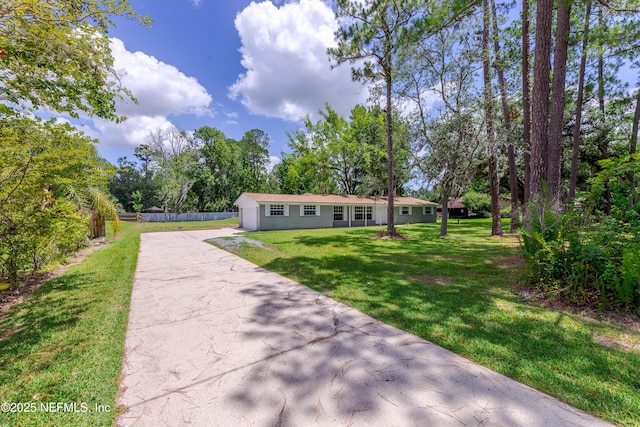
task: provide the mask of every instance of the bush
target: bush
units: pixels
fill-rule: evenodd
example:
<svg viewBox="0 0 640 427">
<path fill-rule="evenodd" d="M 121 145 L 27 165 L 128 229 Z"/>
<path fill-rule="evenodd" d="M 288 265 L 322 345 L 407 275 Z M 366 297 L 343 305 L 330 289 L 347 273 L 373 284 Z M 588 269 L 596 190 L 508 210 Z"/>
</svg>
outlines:
<svg viewBox="0 0 640 427">
<path fill-rule="evenodd" d="M 0 277 L 4 276 L 10 281 L 16 283 L 24 273 L 37 271 L 47 264 L 60 261 L 87 243 L 87 219 L 80 214 L 72 203 L 66 200 L 58 200 L 44 210 L 34 209 L 24 212 L 22 216 L 14 216 L 19 222 L 6 224 L 0 229 L 3 233 L 3 237 L 0 241 Z"/>
<path fill-rule="evenodd" d="M 640 306 L 640 246 L 635 246 L 628 249 L 623 252 L 622 269 L 622 278 L 621 285 L 618 290 L 618 297 L 624 302 L 628 304 L 636 303 L 636 306 Z"/>
<path fill-rule="evenodd" d="M 492 209 L 491 204 L 491 199 L 490 195 L 469 190 L 462 198 L 463 203 L 468 209 L 474 213 L 479 215 L 483 215 L 488 214 L 490 217 Z"/>
<path fill-rule="evenodd" d="M 566 298 L 579 305 L 596 303 L 603 307 L 614 305 L 623 305 L 629 308 L 640 309 L 640 226 L 623 223 L 613 218 L 603 218 L 600 222 L 592 223 L 586 215 L 573 212 L 562 214 L 556 213 L 548 207 L 542 212 L 532 212 L 531 231 L 523 233 L 524 243 L 523 247 L 527 269 L 527 279 L 543 290 Z"/>
</svg>

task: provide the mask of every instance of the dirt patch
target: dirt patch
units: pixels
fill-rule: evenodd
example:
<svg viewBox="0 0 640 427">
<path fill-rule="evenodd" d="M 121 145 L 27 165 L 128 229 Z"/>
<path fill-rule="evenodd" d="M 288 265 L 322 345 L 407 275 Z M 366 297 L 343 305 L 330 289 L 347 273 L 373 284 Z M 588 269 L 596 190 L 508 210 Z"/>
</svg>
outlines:
<svg viewBox="0 0 640 427">
<path fill-rule="evenodd" d="M 525 300 L 533 302 L 547 308 L 550 308 L 576 315 L 590 318 L 595 320 L 615 323 L 633 329 L 640 334 L 640 315 L 634 313 L 626 312 L 619 308 L 614 308 L 606 310 L 601 310 L 594 306 L 585 305 L 578 306 L 558 296 L 550 295 L 546 294 L 537 288 L 528 286 L 518 288 L 518 292 Z"/>
<path fill-rule="evenodd" d="M 283 252 L 271 246 L 259 241 L 255 240 L 242 236 L 229 236 L 221 238 L 216 238 L 205 240 L 208 242 L 218 246 L 232 253 L 238 253 L 240 248 L 240 244 L 244 244 L 260 248 L 269 251 L 277 253 L 280 256 L 287 256 Z"/>
<path fill-rule="evenodd" d="M 420 275 L 418 276 L 409 276 L 408 278 L 411 280 L 419 281 L 426 285 L 451 285 L 453 282 L 453 277 L 447 276 L 438 276 Z"/>
<path fill-rule="evenodd" d="M 547 308 L 549 308 L 568 313 L 581 317 L 624 327 L 628 335 L 636 337 L 632 339 L 623 337 L 625 336 L 616 337 L 601 335 L 594 335 L 593 340 L 597 343 L 611 348 L 640 354 L 640 342 L 638 342 L 640 335 L 640 315 L 633 313 L 626 312 L 621 309 L 617 308 L 606 310 L 599 310 L 592 306 L 578 306 L 557 296 L 546 295 L 544 292 L 534 287 L 523 287 L 519 289 L 519 294 L 526 300 Z"/>
<path fill-rule="evenodd" d="M 491 262 L 498 267 L 507 268 L 511 268 L 523 266 L 524 260 L 523 255 L 515 255 L 513 256 L 505 257 L 496 259 Z"/>
<path fill-rule="evenodd" d="M 104 239 L 94 239 L 89 246 L 79 251 L 65 264 L 61 265 L 50 271 L 36 274 L 29 277 L 21 284 L 0 292 L 0 319 L 8 312 L 11 307 L 24 301 L 26 297 L 30 295 L 34 292 L 44 283 L 58 276 L 67 270 L 71 266 L 79 263 L 89 254 L 109 243 Z"/>
<path fill-rule="evenodd" d="M 427 257 L 432 258 L 437 260 L 456 261 L 467 261 L 468 259 L 464 257 L 451 255 L 427 255 Z"/>
<path fill-rule="evenodd" d="M 605 336 L 606 335 L 598 335 L 593 338 L 594 342 L 595 342 L 604 346 L 618 350 L 636 353 L 636 354 L 640 354 L 640 343 L 632 343 L 627 340 L 621 338 Z"/>
<path fill-rule="evenodd" d="M 388 232 L 384 231 L 380 232 L 373 236 L 373 238 L 387 239 L 396 240 L 411 240 L 399 233 L 395 233 L 389 234 Z"/>
</svg>

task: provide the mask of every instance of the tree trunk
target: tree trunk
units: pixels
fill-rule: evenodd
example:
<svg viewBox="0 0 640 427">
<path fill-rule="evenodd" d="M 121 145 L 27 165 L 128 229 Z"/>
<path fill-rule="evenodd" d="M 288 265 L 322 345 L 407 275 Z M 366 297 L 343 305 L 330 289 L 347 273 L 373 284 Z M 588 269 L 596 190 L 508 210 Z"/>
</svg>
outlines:
<svg viewBox="0 0 640 427">
<path fill-rule="evenodd" d="M 442 206 L 441 210 L 442 216 L 441 220 L 440 235 L 443 236 L 447 235 L 448 225 L 448 209 L 449 193 L 448 184 L 443 186 L 443 193 L 441 205 Z"/>
<path fill-rule="evenodd" d="M 387 225 L 387 234 L 391 236 L 396 233 L 394 221 L 394 199 L 395 195 L 394 172 L 393 140 L 392 113 L 392 80 L 390 70 L 386 75 L 386 122 L 387 144 L 387 162 L 388 184 L 388 195 L 387 216 L 388 220 Z"/>
<path fill-rule="evenodd" d="M 491 4 L 493 35 L 495 58 L 495 66 L 497 73 L 500 90 L 504 124 L 508 154 L 508 159 L 511 201 L 511 217 L 510 230 L 513 232 L 519 228 L 518 195 L 518 180 L 513 139 L 511 125 L 511 118 L 508 103 L 508 99 L 500 49 L 495 0 L 491 0 Z"/>
<path fill-rule="evenodd" d="M 638 88 L 637 91 L 636 105 L 633 119 L 632 132 L 629 147 L 629 153 L 633 155 L 637 152 L 637 143 L 639 126 L 640 118 L 640 88 Z M 638 203 L 638 195 L 636 187 L 635 175 L 632 171 L 630 174 L 631 192 L 630 209 Z"/>
<path fill-rule="evenodd" d="M 540 203 L 545 197 L 540 197 L 541 183 L 547 179 L 547 169 L 546 165 L 547 159 L 549 119 L 549 91 L 551 64 L 550 60 L 551 54 L 553 0 L 539 0 L 537 6 L 533 84 L 531 126 L 531 156 L 530 197 L 531 203 Z"/>
<path fill-rule="evenodd" d="M 489 176 L 492 211 L 492 235 L 502 235 L 499 200 L 499 187 L 496 139 L 494 126 L 493 109 L 493 99 L 491 83 L 489 40 L 490 15 L 489 0 L 484 0 L 483 5 L 483 23 L 482 46 L 483 66 L 484 84 L 485 118 L 487 137 L 489 156 Z"/>
<path fill-rule="evenodd" d="M 523 125 L 524 142 L 525 146 L 524 159 L 524 194 L 522 203 L 523 211 L 523 221 L 525 230 L 531 231 L 531 220 L 530 211 L 528 205 L 531 198 L 531 157 L 530 153 L 531 149 L 531 117 L 530 94 L 530 35 L 529 0 L 522 0 L 522 81 Z"/>
<path fill-rule="evenodd" d="M 568 52 L 568 44 L 570 25 L 571 0 L 558 0 L 556 32 L 554 51 L 553 78 L 551 100 L 551 111 L 547 155 L 547 182 L 552 204 L 557 211 L 561 209 L 561 176 L 563 147 L 562 146 L 562 133 L 564 121 L 566 67 Z"/>
<path fill-rule="evenodd" d="M 106 236 L 106 232 L 105 219 L 101 218 L 97 211 L 91 211 L 90 220 L 90 232 L 91 238 L 98 238 Z"/>
<path fill-rule="evenodd" d="M 530 165 L 527 153 L 530 152 L 531 142 L 531 119 L 530 96 L 530 62 L 529 58 L 530 54 L 529 25 L 529 0 L 523 0 L 522 5 L 522 85 L 523 101 L 523 128 L 525 148 L 524 196 L 523 205 L 530 199 L 530 184 Z"/>
<path fill-rule="evenodd" d="M 527 211 L 526 206 L 529 201 L 530 195 L 530 190 L 529 186 L 531 174 L 531 155 L 530 151 L 525 151 L 523 156 L 524 166 L 524 191 L 525 195 L 523 203 L 523 215 L 526 215 Z M 526 220 L 525 223 L 526 226 Z"/>
<path fill-rule="evenodd" d="M 601 133 L 599 137 L 599 146 L 601 153 L 601 158 L 605 160 L 608 156 L 606 121 L 605 92 L 603 46 L 603 42 L 600 38 L 598 42 L 598 75 L 597 79 L 598 85 L 598 102 L 601 115 Z M 604 185 L 605 189 L 605 213 L 608 217 L 611 212 L 611 193 L 608 180 Z M 604 26 L 603 19 L 603 6 L 601 4 L 598 13 L 599 27 Z"/>
<path fill-rule="evenodd" d="M 588 1 L 585 16 L 585 22 L 583 31 L 582 46 L 582 51 L 580 64 L 578 88 L 576 108 L 575 123 L 573 134 L 572 156 L 570 182 L 568 202 L 571 202 L 575 196 L 577 184 L 577 175 L 579 155 L 580 145 L 580 138 L 582 114 L 584 91 L 584 84 L 586 68 L 586 64 L 588 49 L 588 39 L 590 19 L 591 9 L 591 1 Z"/>
</svg>

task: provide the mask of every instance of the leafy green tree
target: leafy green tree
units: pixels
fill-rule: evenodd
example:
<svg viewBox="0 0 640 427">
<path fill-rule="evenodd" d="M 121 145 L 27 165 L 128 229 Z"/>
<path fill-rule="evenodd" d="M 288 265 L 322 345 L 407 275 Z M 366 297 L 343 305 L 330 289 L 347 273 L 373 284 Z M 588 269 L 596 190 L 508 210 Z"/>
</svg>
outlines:
<svg viewBox="0 0 640 427">
<path fill-rule="evenodd" d="M 269 154 L 268 150 L 270 139 L 269 135 L 264 131 L 257 129 L 252 129 L 244 134 L 239 143 L 240 148 L 243 154 L 241 158 L 243 168 L 247 178 L 245 182 L 244 191 L 257 192 L 262 192 L 266 190 L 268 185 L 268 174 L 267 169 L 269 162 Z"/>
<path fill-rule="evenodd" d="M 141 178 L 135 162 L 131 162 L 125 156 L 118 159 L 117 169 L 110 182 L 109 187 L 110 193 L 115 197 L 126 212 L 134 212 L 132 197 L 135 191 L 139 191 L 139 185 Z"/>
<path fill-rule="evenodd" d="M 120 77 L 114 67 L 107 35 L 109 26 L 113 25 L 112 17 L 119 16 L 135 19 L 144 24 L 149 23 L 149 18 L 138 16 L 128 0 L 113 1 L 103 0 L 52 0 L 44 1 L 22 0 L 4 0 L 0 6 L 0 102 L 9 103 L 35 109 L 42 108 L 77 116 L 78 111 L 112 120 L 122 119 L 116 115 L 116 101 L 125 96 L 131 98 L 131 94 L 120 84 Z"/>
<path fill-rule="evenodd" d="M 115 219 L 113 205 L 109 203 L 101 189 L 105 187 L 112 171 L 107 162 L 99 157 L 93 140 L 66 124 L 57 124 L 52 120 L 44 122 L 24 115 L 6 107 L 0 105 L 0 275 L 16 283 L 22 274 L 30 270 L 37 271 L 44 265 L 69 254 L 85 243 L 88 232 L 86 217 L 89 209 L 99 209 L 104 219 Z"/>
<path fill-rule="evenodd" d="M 234 209 L 233 203 L 243 191 L 256 191 L 264 181 L 260 174 L 265 155 L 261 150 L 260 142 L 247 135 L 244 143 L 253 150 L 250 161 L 246 160 L 241 144 L 234 140 L 226 137 L 223 131 L 207 126 L 194 130 L 193 142 L 200 160 L 198 164 L 196 180 L 192 192 L 193 197 L 197 202 L 197 206 L 200 210 L 229 211 Z M 267 136 L 259 131 L 251 131 L 250 135 L 268 140 Z"/>
<path fill-rule="evenodd" d="M 387 161 L 385 127 L 385 115 L 379 107 L 367 108 L 358 104 L 353 108 L 348 120 L 341 116 L 327 104 L 316 123 L 307 117 L 304 129 L 294 131 L 289 134 L 290 140 L 289 146 L 292 152 L 283 155 L 283 162 L 276 167 L 275 172 L 281 183 L 282 189 L 295 194 L 308 192 L 326 194 L 331 193 L 369 195 L 387 195 Z M 394 148 L 395 163 L 394 172 L 395 194 L 404 194 L 404 185 L 411 179 L 408 126 L 395 114 L 394 119 L 394 136 L 397 142 Z"/>
<path fill-rule="evenodd" d="M 427 181 L 439 184 L 443 209 L 440 235 L 446 235 L 448 224 L 448 199 L 458 197 L 464 193 L 474 173 L 474 166 L 482 156 L 484 145 L 480 133 L 481 118 L 475 113 L 483 108 L 478 103 L 480 96 L 476 83 L 478 77 L 478 60 L 482 56 L 474 35 L 481 24 L 473 19 L 468 19 L 455 28 L 448 28 L 434 34 L 423 43 L 403 52 L 402 63 L 398 79 L 400 96 L 410 106 L 410 118 L 415 164 L 422 178 Z M 430 109 L 434 95 L 442 104 Z M 430 93 L 424 88 L 431 88 Z"/>
<path fill-rule="evenodd" d="M 462 198 L 463 204 L 471 211 L 477 214 L 491 214 L 492 210 L 492 205 L 491 196 L 487 194 L 476 192 L 470 189 Z"/>
<path fill-rule="evenodd" d="M 492 59 L 489 46 L 491 19 L 491 8 L 488 0 L 483 0 L 482 52 L 484 95 L 484 103 L 486 134 L 488 152 L 489 156 L 488 161 L 488 166 L 491 198 L 492 204 L 492 235 L 502 235 L 499 200 L 499 182 L 498 173 L 497 144 L 495 132 L 495 121 L 493 103 L 494 101 L 493 96 L 491 66 Z"/>
<path fill-rule="evenodd" d="M 159 197 L 166 209 L 172 212 L 180 213 L 188 199 L 189 192 L 195 180 L 195 172 L 198 162 L 197 150 L 191 145 L 185 132 L 176 128 L 172 128 L 165 130 L 159 129 L 148 134 L 147 139 L 152 158 L 158 169 L 157 173 L 160 184 L 160 190 Z"/>
<path fill-rule="evenodd" d="M 387 234 L 392 235 L 396 234 L 394 222 L 394 203 L 395 191 L 394 174 L 393 105 L 392 101 L 395 78 L 398 67 L 397 57 L 400 52 L 419 41 L 424 35 L 439 31 L 456 21 L 475 6 L 478 1 L 447 1 L 440 3 L 411 0 L 392 1 L 388 0 L 359 1 L 349 0 L 337 0 L 337 18 L 346 24 L 336 32 L 338 46 L 327 50 L 338 64 L 349 62 L 352 66 L 352 73 L 354 80 L 366 81 L 380 83 L 383 87 L 385 102 L 387 149 L 387 188 L 388 202 L 387 215 L 388 219 Z"/>
<path fill-rule="evenodd" d="M 338 46 L 327 51 L 339 64 L 349 62 L 353 65 L 352 72 L 354 80 L 383 82 L 386 102 L 387 168 L 387 189 L 388 199 L 387 216 L 388 220 L 387 234 L 392 235 L 396 234 L 394 222 L 394 204 L 395 190 L 394 177 L 392 95 L 396 65 L 396 56 L 409 42 L 406 31 L 413 21 L 420 18 L 424 2 L 414 1 L 380 1 L 366 2 L 343 0 L 337 0 L 338 11 L 336 16 L 340 19 L 347 19 L 347 24 L 336 32 Z"/>
<path fill-rule="evenodd" d="M 139 212 L 144 208 L 160 204 L 159 196 L 160 188 L 159 180 L 155 177 L 154 172 L 148 167 L 151 160 L 151 154 L 147 153 L 148 158 L 146 158 L 139 167 L 136 162 L 130 161 L 125 157 L 119 158 L 116 171 L 112 177 L 109 184 L 109 190 L 126 212 Z M 143 147 L 148 151 L 148 146 L 141 146 L 136 148 L 136 153 Z"/>
</svg>

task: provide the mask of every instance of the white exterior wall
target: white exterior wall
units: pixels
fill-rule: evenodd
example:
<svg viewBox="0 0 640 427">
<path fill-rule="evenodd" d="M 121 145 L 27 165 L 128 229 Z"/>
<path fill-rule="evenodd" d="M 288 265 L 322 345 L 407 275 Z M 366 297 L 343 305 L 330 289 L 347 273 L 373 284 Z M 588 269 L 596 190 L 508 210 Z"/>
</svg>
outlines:
<svg viewBox="0 0 640 427">
<path fill-rule="evenodd" d="M 248 230 L 255 231 L 259 230 L 259 223 L 258 225 L 259 217 L 259 207 L 248 207 L 244 208 L 240 208 L 240 227 Z"/>
</svg>

